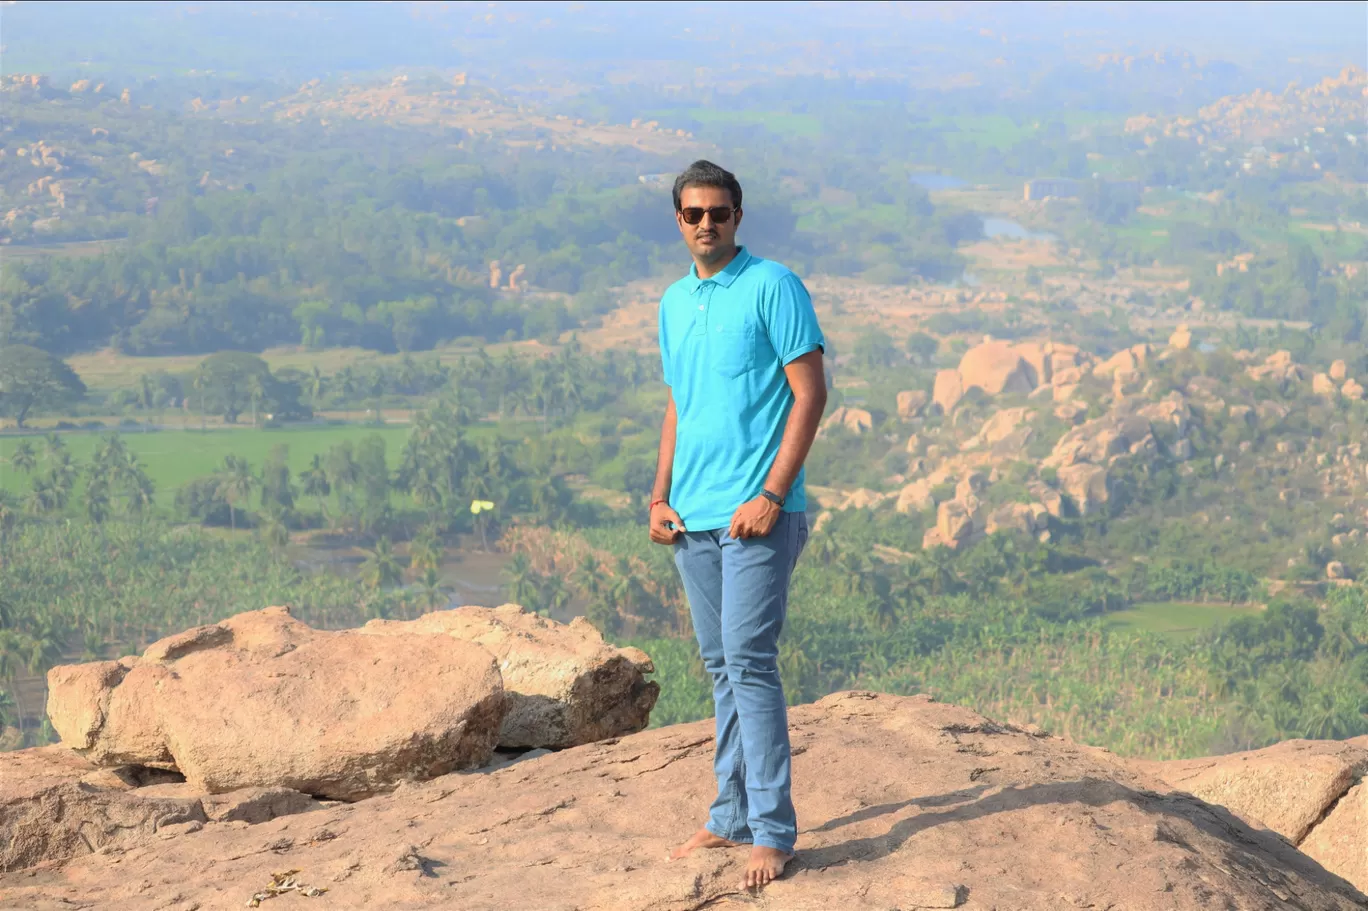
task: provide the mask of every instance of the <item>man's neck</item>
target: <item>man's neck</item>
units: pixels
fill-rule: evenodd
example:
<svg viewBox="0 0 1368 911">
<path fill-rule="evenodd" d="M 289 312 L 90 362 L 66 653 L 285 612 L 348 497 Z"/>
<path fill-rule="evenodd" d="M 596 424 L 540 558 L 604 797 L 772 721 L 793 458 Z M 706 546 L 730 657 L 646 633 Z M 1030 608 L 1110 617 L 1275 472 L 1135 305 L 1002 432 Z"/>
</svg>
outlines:
<svg viewBox="0 0 1368 911">
<path fill-rule="evenodd" d="M 731 249 L 726 255 L 719 258 L 710 263 L 706 263 L 694 256 L 695 267 L 697 275 L 700 280 L 707 280 L 725 269 L 737 255 L 740 247 L 734 244 Z"/>
</svg>

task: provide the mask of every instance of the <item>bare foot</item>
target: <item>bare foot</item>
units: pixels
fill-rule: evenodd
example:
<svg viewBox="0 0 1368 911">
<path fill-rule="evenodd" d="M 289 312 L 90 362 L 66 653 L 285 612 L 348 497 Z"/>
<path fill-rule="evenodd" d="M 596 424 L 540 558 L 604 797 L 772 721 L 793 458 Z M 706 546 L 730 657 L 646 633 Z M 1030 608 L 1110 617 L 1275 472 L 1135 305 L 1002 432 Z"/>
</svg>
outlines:
<svg viewBox="0 0 1368 911">
<path fill-rule="evenodd" d="M 705 849 L 729 847 L 736 847 L 737 843 L 719 837 L 703 827 L 696 832 L 683 844 L 673 850 L 670 855 L 670 860 L 677 860 L 688 856 L 693 850 L 701 848 Z"/>
<path fill-rule="evenodd" d="M 744 884 L 747 889 L 759 889 L 781 876 L 787 863 L 794 857 L 775 848 L 757 845 L 752 848 L 745 876 Z"/>
</svg>

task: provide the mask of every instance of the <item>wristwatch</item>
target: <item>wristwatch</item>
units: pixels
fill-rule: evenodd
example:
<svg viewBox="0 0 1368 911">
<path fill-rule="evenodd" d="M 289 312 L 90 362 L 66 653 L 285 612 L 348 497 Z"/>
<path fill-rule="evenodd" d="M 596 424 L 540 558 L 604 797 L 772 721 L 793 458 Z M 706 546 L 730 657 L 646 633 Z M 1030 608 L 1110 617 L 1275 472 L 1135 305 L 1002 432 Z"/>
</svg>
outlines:
<svg viewBox="0 0 1368 911">
<path fill-rule="evenodd" d="M 784 506 L 786 498 L 785 497 L 781 497 L 763 488 L 759 495 L 774 503 L 781 508 Z"/>
</svg>

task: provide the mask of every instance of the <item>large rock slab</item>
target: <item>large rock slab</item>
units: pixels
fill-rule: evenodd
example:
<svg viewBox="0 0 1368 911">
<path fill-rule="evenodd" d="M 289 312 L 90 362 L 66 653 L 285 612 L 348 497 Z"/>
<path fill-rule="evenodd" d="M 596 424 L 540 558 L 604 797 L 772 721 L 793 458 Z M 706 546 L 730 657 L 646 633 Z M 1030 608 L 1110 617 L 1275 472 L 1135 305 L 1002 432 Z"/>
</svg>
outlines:
<svg viewBox="0 0 1368 911">
<path fill-rule="evenodd" d="M 699 826 L 714 795 L 712 720 L 671 727 L 553 753 L 483 774 L 457 774 L 403 787 L 391 794 L 247 827 L 223 824 L 112 854 L 79 857 L 55 871 L 0 875 L 0 907 L 140 911 L 151 908 L 239 908 L 277 872 L 294 869 L 296 882 L 328 889 L 321 907 L 334 908 L 459 908 L 465 911 L 604 909 L 608 911 L 769 908 L 779 911 L 883 911 L 936 906 L 1026 911 L 1108 907 L 1128 911 L 1207 911 L 1217 908 L 1361 911 L 1368 898 L 1277 837 L 1191 795 L 1168 793 L 1165 785 L 1106 752 L 993 722 L 971 711 L 918 698 L 844 692 L 789 712 L 800 843 L 789 873 L 755 898 L 741 888 L 747 848 L 700 851 L 680 861 L 667 862 L 667 851 Z"/>
<path fill-rule="evenodd" d="M 1315 826 L 1300 845 L 1300 849 L 1332 872 L 1355 884 L 1359 889 L 1368 892 L 1368 781 L 1363 781 L 1351 788 L 1333 807 L 1325 819 Z"/>
<path fill-rule="evenodd" d="M 1214 757 L 1148 764 L 1148 769 L 1176 788 L 1189 792 L 1213 804 L 1224 806 L 1242 818 L 1275 831 L 1298 846 L 1326 812 L 1368 769 L 1368 750 L 1348 744 L 1323 741 L 1292 740 L 1259 750 Z"/>
<path fill-rule="evenodd" d="M 200 801 L 192 798 L 151 798 L 129 790 L 101 787 L 84 781 L 97 771 L 91 763 L 65 747 L 55 746 L 0 753 L 0 872 L 16 870 L 154 837 L 164 827 L 206 820 Z M 1 902 L 0 907 L 19 907 Z"/>
<path fill-rule="evenodd" d="M 315 630 L 291 617 L 287 608 L 267 608 L 163 639 L 149 647 L 142 658 L 53 670 L 49 675 L 49 716 L 64 742 L 100 764 L 131 763 L 173 765 L 196 791 L 219 793 L 254 786 L 280 786 L 316 796 L 352 801 L 389 789 L 405 780 L 428 778 L 485 763 L 492 754 L 507 705 L 495 657 L 478 645 L 448 636 L 414 635 L 387 637 Z"/>
<path fill-rule="evenodd" d="M 541 617 L 512 603 L 497 608 L 467 607 L 431 613 L 412 621 L 371 620 L 360 632 L 373 635 L 442 635 L 481 645 L 497 658 L 509 706 L 499 736 L 500 748 L 565 748 L 644 730 L 659 693 L 659 685 L 644 678 L 654 670 L 649 658 L 640 649 L 612 647 L 585 618 L 576 618 L 566 625 Z"/>
</svg>

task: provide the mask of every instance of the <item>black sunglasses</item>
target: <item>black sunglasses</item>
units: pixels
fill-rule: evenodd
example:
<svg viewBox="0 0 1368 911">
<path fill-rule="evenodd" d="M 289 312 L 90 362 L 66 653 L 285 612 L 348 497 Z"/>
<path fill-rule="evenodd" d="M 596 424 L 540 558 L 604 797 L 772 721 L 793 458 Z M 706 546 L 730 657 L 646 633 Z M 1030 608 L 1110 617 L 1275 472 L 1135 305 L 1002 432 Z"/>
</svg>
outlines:
<svg viewBox="0 0 1368 911">
<path fill-rule="evenodd" d="M 705 213 L 710 216 L 711 220 L 714 224 L 723 224 L 729 222 L 733 213 L 733 207 L 727 206 L 719 206 L 710 208 L 692 207 L 683 208 L 679 210 L 685 223 L 689 225 L 698 225 L 702 220 Z"/>
</svg>

